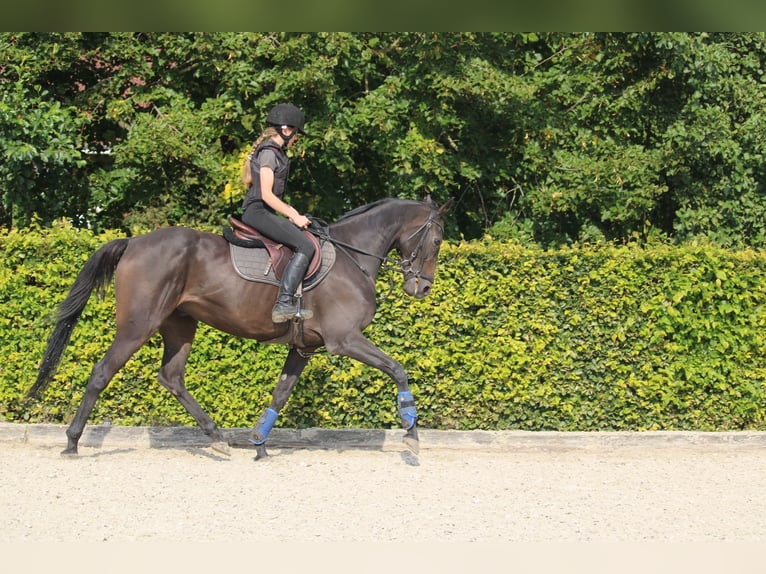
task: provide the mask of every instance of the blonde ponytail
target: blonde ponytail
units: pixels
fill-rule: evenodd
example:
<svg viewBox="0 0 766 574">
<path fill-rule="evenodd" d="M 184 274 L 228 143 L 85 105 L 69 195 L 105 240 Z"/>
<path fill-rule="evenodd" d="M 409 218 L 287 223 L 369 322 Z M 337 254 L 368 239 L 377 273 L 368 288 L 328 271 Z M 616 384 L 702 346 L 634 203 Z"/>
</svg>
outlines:
<svg viewBox="0 0 766 574">
<path fill-rule="evenodd" d="M 261 143 L 267 139 L 279 134 L 274 127 L 268 127 L 255 142 L 250 152 L 243 163 L 242 172 L 242 182 L 246 189 L 249 189 L 253 181 L 253 177 L 251 167 L 251 162 L 253 155 Z"/>
</svg>

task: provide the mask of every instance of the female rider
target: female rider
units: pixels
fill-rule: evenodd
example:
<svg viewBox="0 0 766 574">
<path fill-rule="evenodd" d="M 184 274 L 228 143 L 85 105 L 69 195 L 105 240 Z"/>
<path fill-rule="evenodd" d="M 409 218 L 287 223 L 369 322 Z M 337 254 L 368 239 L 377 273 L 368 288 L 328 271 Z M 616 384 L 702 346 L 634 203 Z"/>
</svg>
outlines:
<svg viewBox="0 0 766 574">
<path fill-rule="evenodd" d="M 313 317 L 311 310 L 300 310 L 295 301 L 294 296 L 314 255 L 314 244 L 301 232 L 311 224 L 310 220 L 284 201 L 284 197 L 290 164 L 286 151 L 304 131 L 305 118 L 301 110 L 291 103 L 275 105 L 267 115 L 266 122 L 268 126 L 255 143 L 243 168 L 243 182 L 248 188 L 242 207 L 242 221 L 253 227 L 272 240 L 290 247 L 294 253 L 283 274 L 277 300 L 272 312 L 272 322 L 279 323 L 289 321 L 300 311 L 303 320 Z"/>
</svg>

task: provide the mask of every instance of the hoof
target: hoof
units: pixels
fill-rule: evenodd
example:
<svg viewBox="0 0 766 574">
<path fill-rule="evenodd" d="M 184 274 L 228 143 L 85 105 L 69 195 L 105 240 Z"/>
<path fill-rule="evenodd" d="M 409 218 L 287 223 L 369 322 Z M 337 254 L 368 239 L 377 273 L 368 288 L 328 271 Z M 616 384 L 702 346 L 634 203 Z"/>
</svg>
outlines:
<svg viewBox="0 0 766 574">
<path fill-rule="evenodd" d="M 219 453 L 227 456 L 231 456 L 231 451 L 229 446 L 227 442 L 223 441 L 215 441 L 210 445 L 213 450 Z"/>
<path fill-rule="evenodd" d="M 72 449 L 68 448 L 64 450 L 59 454 L 64 458 L 73 458 L 77 457 L 78 453 L 78 452 L 76 448 Z"/>
<path fill-rule="evenodd" d="M 265 445 L 261 444 L 262 445 L 256 445 L 256 454 L 255 461 L 260 460 L 265 458 L 269 456 L 266 450 Z"/>
<path fill-rule="evenodd" d="M 406 446 L 413 454 L 418 455 L 420 450 L 419 445 L 419 441 L 417 437 L 412 435 L 409 432 L 403 437 L 403 441 Z"/>
</svg>

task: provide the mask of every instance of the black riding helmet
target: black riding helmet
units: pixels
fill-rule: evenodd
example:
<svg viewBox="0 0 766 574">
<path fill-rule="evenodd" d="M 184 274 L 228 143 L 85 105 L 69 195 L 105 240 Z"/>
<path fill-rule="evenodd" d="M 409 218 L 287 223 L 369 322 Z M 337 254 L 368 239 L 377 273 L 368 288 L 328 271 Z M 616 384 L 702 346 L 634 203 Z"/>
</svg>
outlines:
<svg viewBox="0 0 766 574">
<path fill-rule="evenodd" d="M 266 119 L 267 123 L 279 129 L 282 126 L 290 126 L 295 128 L 299 133 L 304 134 L 305 117 L 301 110 L 291 103 L 276 104 L 269 112 Z"/>
</svg>

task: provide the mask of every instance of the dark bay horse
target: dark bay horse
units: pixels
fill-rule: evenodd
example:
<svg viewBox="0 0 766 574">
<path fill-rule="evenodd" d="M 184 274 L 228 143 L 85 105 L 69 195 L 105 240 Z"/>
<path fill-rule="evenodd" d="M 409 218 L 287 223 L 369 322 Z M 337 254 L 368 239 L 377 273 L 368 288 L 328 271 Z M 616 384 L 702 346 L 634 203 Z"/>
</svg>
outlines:
<svg viewBox="0 0 766 574">
<path fill-rule="evenodd" d="M 438 206 L 428 198 L 424 201 L 385 199 L 355 209 L 324 229 L 324 238 L 336 244 L 336 262 L 322 282 L 303 294 L 303 306 L 312 310 L 314 317 L 299 323 L 273 324 L 270 315 L 278 287 L 241 278 L 232 267 L 229 245 L 222 236 L 181 227 L 162 228 L 141 236 L 113 240 L 101 247 L 88 259 L 59 309 L 56 326 L 49 339 L 36 381 L 27 394 L 37 398 L 51 382 L 74 328 L 93 290 L 114 281 L 116 304 L 116 331 L 113 343 L 92 370 L 83 399 L 66 433 L 69 442 L 62 454 L 77 455 L 78 443 L 95 402 L 116 373 L 154 334 L 159 332 L 165 345 L 158 381 L 175 396 L 213 442 L 212 446 L 224 454 L 229 452 L 222 431 L 185 388 L 184 378 L 185 367 L 199 321 L 235 336 L 271 343 L 288 343 L 290 348 L 270 404 L 253 429 L 250 441 L 257 446 L 257 459 L 266 455 L 265 440 L 312 353 L 324 346 L 328 353 L 347 356 L 383 371 L 391 377 L 398 388 L 397 405 L 405 432 L 404 441 L 411 450 L 418 452 L 417 413 L 404 368 L 363 336 L 362 331 L 371 323 L 376 309 L 376 278 L 390 251 L 398 251 L 405 293 L 421 299 L 430 293 L 443 234 L 443 216 L 449 205 Z M 301 329 L 299 340 L 290 334 L 298 325 Z"/>
</svg>

